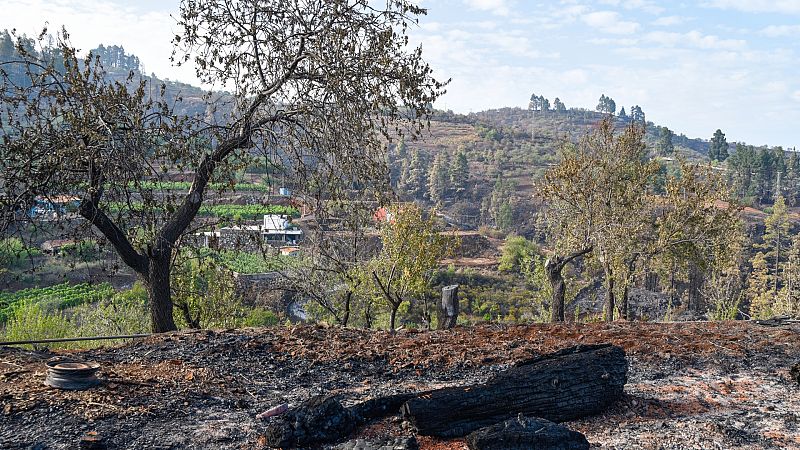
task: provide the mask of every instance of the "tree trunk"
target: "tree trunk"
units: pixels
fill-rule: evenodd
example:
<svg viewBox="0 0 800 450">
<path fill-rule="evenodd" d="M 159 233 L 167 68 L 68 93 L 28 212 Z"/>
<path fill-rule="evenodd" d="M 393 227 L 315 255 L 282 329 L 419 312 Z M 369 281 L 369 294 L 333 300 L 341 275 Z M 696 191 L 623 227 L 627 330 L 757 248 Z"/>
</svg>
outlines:
<svg viewBox="0 0 800 450">
<path fill-rule="evenodd" d="M 546 275 L 551 286 L 552 291 L 551 310 L 551 322 L 565 322 L 565 283 L 560 269 L 564 267 L 553 264 L 548 260 L 545 265 Z"/>
<path fill-rule="evenodd" d="M 779 226 L 777 232 L 776 247 L 775 270 L 774 282 L 773 291 L 773 295 L 777 297 L 778 291 L 778 277 L 780 260 L 781 242 L 781 236 Z"/>
<path fill-rule="evenodd" d="M 345 309 L 343 317 L 340 324 L 344 327 L 347 327 L 349 321 L 351 309 L 351 303 L 353 292 L 348 290 L 346 294 L 345 301 Z"/>
<path fill-rule="evenodd" d="M 592 251 L 591 246 L 575 252 L 565 257 L 554 256 L 546 260 L 545 265 L 545 272 L 552 289 L 551 310 L 551 322 L 565 322 L 565 296 L 566 286 L 562 274 L 564 267 L 573 260 Z"/>
<path fill-rule="evenodd" d="M 177 330 L 173 317 L 173 306 L 170 293 L 170 271 L 169 256 L 161 257 L 150 258 L 148 277 L 147 284 L 152 326 L 152 332 L 159 333 Z"/>
<path fill-rule="evenodd" d="M 438 309 L 438 329 L 440 330 L 453 328 L 457 323 L 457 318 L 459 314 L 459 307 L 458 292 L 459 284 L 444 287 L 442 290 L 442 296 Z"/>
<path fill-rule="evenodd" d="M 395 332 L 396 315 L 400 305 L 399 303 L 396 304 L 392 304 L 391 307 L 392 307 L 390 317 L 390 331 Z"/>
<path fill-rule="evenodd" d="M 571 420 L 599 413 L 622 396 L 627 377 L 628 364 L 622 348 L 606 344 L 574 347 L 528 361 L 497 375 L 484 384 L 462 387 L 443 388 L 410 400 L 403 405 L 402 413 L 414 426 L 419 434 L 447 438 L 463 436 L 481 428 L 515 417 L 519 414 L 559 422 Z"/>
<path fill-rule="evenodd" d="M 621 302 L 621 308 L 620 315 L 623 320 L 629 320 L 629 291 L 630 283 L 626 283 L 623 290 Z"/>
<path fill-rule="evenodd" d="M 630 287 L 633 283 L 635 278 L 635 274 L 636 262 L 640 255 L 636 254 L 627 262 L 627 272 L 621 300 L 620 311 L 622 320 L 629 320 L 629 295 Z"/>
<path fill-rule="evenodd" d="M 605 305 L 606 321 L 611 323 L 614 319 L 615 300 L 614 291 L 614 281 L 612 269 L 609 266 L 604 267 L 605 271 L 606 285 L 606 296 Z"/>
</svg>

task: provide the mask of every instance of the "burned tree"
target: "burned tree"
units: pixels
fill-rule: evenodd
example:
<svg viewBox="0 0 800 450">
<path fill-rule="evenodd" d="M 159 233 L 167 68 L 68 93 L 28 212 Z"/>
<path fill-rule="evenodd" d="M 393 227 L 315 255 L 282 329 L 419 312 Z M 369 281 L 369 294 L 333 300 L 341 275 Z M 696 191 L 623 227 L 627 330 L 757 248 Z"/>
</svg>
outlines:
<svg viewBox="0 0 800 450">
<path fill-rule="evenodd" d="M 564 257 L 555 255 L 547 259 L 544 267 L 547 278 L 552 290 L 551 313 L 551 323 L 564 322 L 565 318 L 564 310 L 565 308 L 565 301 L 566 285 L 562 273 L 567 264 L 579 257 L 591 252 L 592 248 L 591 246 L 572 253 Z"/>
<path fill-rule="evenodd" d="M 180 96 L 170 98 L 132 71 L 127 79 L 110 80 L 97 57 L 80 58 L 70 45 L 65 31 L 58 37 L 58 58 L 33 54 L 19 46 L 21 58 L 2 66 L 2 143 L 0 150 L 3 232 L 10 232 L 21 219 L 18 212 L 40 198 L 68 195 L 79 199 L 79 214 L 108 240 L 124 262 L 136 272 L 148 287 L 153 331 L 161 332 L 175 329 L 171 296 L 170 273 L 176 252 L 192 229 L 213 181 L 224 189 L 233 186 L 232 172 L 245 159 L 260 154 L 282 168 L 298 190 L 314 198 L 342 198 L 355 187 L 386 184 L 385 141 L 400 133 L 418 135 L 430 111 L 430 105 L 443 91 L 443 84 L 432 78 L 430 68 L 421 58 L 421 49 L 407 48 L 406 28 L 426 11 L 405 0 L 389 0 L 381 10 L 365 1 L 274 0 L 237 2 L 184 0 L 181 4 L 174 56 L 176 64 L 193 63 L 200 79 L 208 85 L 222 86 L 233 93 L 229 96 L 206 96 L 199 116 L 181 117 L 171 109 Z M 166 193 L 158 186 L 172 171 L 191 174 L 189 192 Z M 9 73 L 25 73 L 26 83 L 12 83 Z"/>
</svg>

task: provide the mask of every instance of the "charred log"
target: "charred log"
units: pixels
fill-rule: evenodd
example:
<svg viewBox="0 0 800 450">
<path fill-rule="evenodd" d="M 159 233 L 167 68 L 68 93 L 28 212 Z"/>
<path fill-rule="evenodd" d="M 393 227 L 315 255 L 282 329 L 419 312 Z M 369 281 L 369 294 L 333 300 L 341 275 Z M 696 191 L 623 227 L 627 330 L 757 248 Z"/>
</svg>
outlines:
<svg viewBox="0 0 800 450">
<path fill-rule="evenodd" d="M 470 450 L 526 450 L 530 449 L 549 450 L 588 450 L 590 446 L 584 435 L 578 432 L 569 429 L 564 426 L 539 418 L 528 418 L 521 416 L 478 430 L 470 434 L 466 440 Z"/>
<path fill-rule="evenodd" d="M 267 428 L 265 434 L 265 444 L 272 448 L 286 448 L 305 447 L 323 443 L 335 442 L 341 440 L 352 432 L 356 428 L 358 421 L 352 412 L 344 407 L 332 396 L 316 396 L 303 403 L 298 407 L 276 418 Z"/>
<path fill-rule="evenodd" d="M 347 408 L 332 396 L 319 396 L 311 398 L 296 408 L 274 418 L 265 431 L 266 443 L 271 448 L 287 448 L 313 446 L 318 444 L 338 442 L 347 437 L 357 426 L 388 415 L 398 413 L 405 402 L 421 393 L 403 393 L 382 397 L 374 398 Z"/>
<path fill-rule="evenodd" d="M 349 409 L 359 423 L 366 423 L 372 420 L 381 418 L 389 415 L 398 413 L 405 402 L 422 394 L 417 392 L 415 393 L 408 393 L 396 394 L 383 397 L 374 398 L 355 405 L 349 408 Z"/>
<path fill-rule="evenodd" d="M 402 415 L 416 427 L 419 434 L 449 438 L 463 436 L 477 430 L 515 417 L 519 414 L 560 422 L 579 418 L 599 413 L 621 397 L 627 378 L 628 364 L 623 350 L 618 346 L 600 345 L 573 347 L 524 362 L 498 375 L 481 385 L 440 389 L 410 400 L 403 405 Z"/>
<path fill-rule="evenodd" d="M 366 440 L 362 439 L 356 439 L 334 447 L 335 450 L 418 450 L 419 446 L 415 438 L 412 436 L 410 437 L 401 437 L 377 439 Z"/>
</svg>

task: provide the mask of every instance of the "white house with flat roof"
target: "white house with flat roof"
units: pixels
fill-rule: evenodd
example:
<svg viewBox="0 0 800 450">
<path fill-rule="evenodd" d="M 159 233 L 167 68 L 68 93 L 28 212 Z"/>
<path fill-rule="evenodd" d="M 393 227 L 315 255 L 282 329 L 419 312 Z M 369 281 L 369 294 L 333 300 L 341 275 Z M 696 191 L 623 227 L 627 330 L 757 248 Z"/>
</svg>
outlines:
<svg viewBox="0 0 800 450">
<path fill-rule="evenodd" d="M 259 236 L 266 242 L 274 246 L 295 245 L 302 239 L 303 231 L 292 223 L 290 215 L 264 215 L 262 224 L 225 227 L 215 230 L 203 232 L 196 234 L 202 238 L 201 245 L 211 247 L 234 248 L 248 243 L 246 236 Z"/>
</svg>

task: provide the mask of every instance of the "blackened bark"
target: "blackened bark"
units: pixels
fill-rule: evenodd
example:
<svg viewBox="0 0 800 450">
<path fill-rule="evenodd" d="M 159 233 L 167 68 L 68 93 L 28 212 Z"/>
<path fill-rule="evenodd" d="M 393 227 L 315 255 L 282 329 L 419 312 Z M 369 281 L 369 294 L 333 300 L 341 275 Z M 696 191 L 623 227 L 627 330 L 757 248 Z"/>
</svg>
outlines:
<svg viewBox="0 0 800 450">
<path fill-rule="evenodd" d="M 545 272 L 552 289 L 551 312 L 551 322 L 565 322 L 565 293 L 566 287 L 562 272 L 565 266 L 573 260 L 592 251 L 591 246 L 575 252 L 566 257 L 554 256 L 545 262 Z"/>
<path fill-rule="evenodd" d="M 459 285 L 455 285 L 447 286 L 442 289 L 442 296 L 437 309 L 438 315 L 437 321 L 438 321 L 438 330 L 450 329 L 456 326 L 459 313 L 459 308 L 458 291 Z"/>
<path fill-rule="evenodd" d="M 100 231 L 109 241 L 120 256 L 124 263 L 130 267 L 141 276 L 146 277 L 148 273 L 148 269 L 149 262 L 147 257 L 139 253 L 135 250 L 124 232 L 118 228 L 114 222 L 101 210 L 98 208 L 95 200 L 87 199 L 82 201 L 79 210 L 80 215 L 88 221 Z"/>
<path fill-rule="evenodd" d="M 605 273 L 606 289 L 605 311 L 606 315 L 606 321 L 611 323 L 614 319 L 615 300 L 614 291 L 614 284 L 613 271 L 607 264 L 604 268 Z"/>
<path fill-rule="evenodd" d="M 578 432 L 571 430 L 564 426 L 543 419 L 520 416 L 476 431 L 470 434 L 466 440 L 470 450 L 522 450 L 537 449 L 560 450 L 587 450 L 591 447 L 584 435 Z"/>
<path fill-rule="evenodd" d="M 173 305 L 171 300 L 170 285 L 170 260 L 169 255 L 160 255 L 150 258 L 149 269 L 147 280 L 148 292 L 150 307 L 152 332 L 157 333 L 177 330 L 173 317 Z"/>
<path fill-rule="evenodd" d="M 348 290 L 345 297 L 345 303 L 344 310 L 345 308 L 344 314 L 341 321 L 341 325 L 346 328 L 349 322 L 351 308 L 351 304 L 353 293 L 351 290 Z"/>
<path fill-rule="evenodd" d="M 537 358 L 499 374 L 484 384 L 471 386 L 440 389 L 410 400 L 403 405 L 403 414 L 416 428 L 419 434 L 449 438 L 463 436 L 478 429 L 515 417 L 519 414 L 547 419 L 556 422 L 571 420 L 599 413 L 622 396 L 627 377 L 628 364 L 623 350 L 619 347 L 608 345 L 572 347 L 544 357 Z"/>
<path fill-rule="evenodd" d="M 395 332 L 396 316 L 397 312 L 399 308 L 399 304 L 392 303 L 391 307 L 390 322 L 390 331 Z"/>
<path fill-rule="evenodd" d="M 272 448 L 285 448 L 308 447 L 342 440 L 358 426 L 388 415 L 398 413 L 402 404 L 411 398 L 424 393 L 404 393 L 371 399 L 348 408 L 343 407 L 335 397 L 324 395 L 313 397 L 284 414 L 273 418 L 265 430 L 265 444 Z"/>
</svg>

